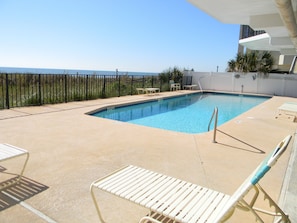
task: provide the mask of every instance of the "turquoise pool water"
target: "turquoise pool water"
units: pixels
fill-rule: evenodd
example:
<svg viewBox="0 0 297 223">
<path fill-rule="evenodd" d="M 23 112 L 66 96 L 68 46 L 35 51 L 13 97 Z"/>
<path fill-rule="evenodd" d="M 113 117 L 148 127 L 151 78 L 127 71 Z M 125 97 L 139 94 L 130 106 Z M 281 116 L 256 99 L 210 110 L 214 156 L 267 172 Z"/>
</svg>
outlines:
<svg viewBox="0 0 297 223">
<path fill-rule="evenodd" d="M 112 109 L 108 109 L 92 114 L 93 115 L 99 117 L 146 126 L 174 131 L 188 133 L 200 133 L 208 131 L 208 125 L 215 107 L 218 107 L 219 112 L 218 115 L 218 126 L 228 121 L 270 98 L 264 97 L 240 95 L 209 93 L 196 93 L 198 94 L 193 94 L 166 99 L 126 106 L 119 107 Z"/>
</svg>

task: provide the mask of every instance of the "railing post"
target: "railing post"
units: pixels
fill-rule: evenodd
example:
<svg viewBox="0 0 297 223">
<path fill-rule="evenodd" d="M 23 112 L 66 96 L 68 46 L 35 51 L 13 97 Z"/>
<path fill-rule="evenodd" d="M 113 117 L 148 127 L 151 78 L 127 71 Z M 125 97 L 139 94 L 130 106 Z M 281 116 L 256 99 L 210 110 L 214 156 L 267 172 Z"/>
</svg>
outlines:
<svg viewBox="0 0 297 223">
<path fill-rule="evenodd" d="M 68 89 L 67 80 L 67 76 L 65 73 L 64 78 L 64 102 L 67 103 L 68 101 Z"/>
<path fill-rule="evenodd" d="M 41 74 L 39 74 L 38 77 L 38 87 L 39 101 L 39 105 L 43 104 L 42 103 L 42 99 L 41 88 Z"/>
<path fill-rule="evenodd" d="M 102 95 L 103 98 L 106 98 L 106 77 L 104 74 L 103 78 L 103 82 Z"/>
<path fill-rule="evenodd" d="M 214 127 L 213 143 L 216 143 L 216 135 L 217 127 L 218 113 L 218 109 L 216 106 L 214 110 L 208 126 L 208 130 L 209 132 L 210 128 L 213 118 L 215 118 Z"/>
<path fill-rule="evenodd" d="M 216 107 L 215 119 L 214 128 L 213 143 L 217 143 L 216 138 L 217 125 L 218 115 L 218 110 Z"/>
<path fill-rule="evenodd" d="M 152 75 L 152 87 L 154 87 L 154 77 Z"/>
<path fill-rule="evenodd" d="M 85 97 L 87 101 L 88 99 L 88 87 L 89 75 L 86 75 L 86 92 L 85 90 L 86 94 Z"/>
<path fill-rule="evenodd" d="M 198 84 L 201 92 L 203 93 L 203 91 L 200 81 L 201 76 L 199 79 L 198 77 Z"/>
<path fill-rule="evenodd" d="M 133 76 L 132 74 L 131 81 L 131 86 L 130 93 L 132 96 L 133 90 Z"/>
<path fill-rule="evenodd" d="M 145 76 L 143 74 L 142 83 L 142 88 L 144 88 L 145 84 Z"/>
<path fill-rule="evenodd" d="M 9 84 L 8 77 L 8 73 L 6 73 L 6 108 L 9 109 L 10 107 L 10 106 L 9 103 L 10 105 L 9 100 Z"/>
<path fill-rule="evenodd" d="M 121 84 L 120 79 L 121 76 L 119 74 L 118 79 L 118 96 L 119 98 L 121 94 L 119 93 L 121 93 L 121 89 L 120 84 Z"/>
</svg>

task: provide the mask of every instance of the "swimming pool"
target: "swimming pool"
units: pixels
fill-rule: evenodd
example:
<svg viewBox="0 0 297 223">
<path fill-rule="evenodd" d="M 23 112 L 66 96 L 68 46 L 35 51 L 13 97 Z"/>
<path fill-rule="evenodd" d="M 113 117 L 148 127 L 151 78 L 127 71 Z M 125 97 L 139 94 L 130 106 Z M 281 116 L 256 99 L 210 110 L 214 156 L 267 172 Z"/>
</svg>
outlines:
<svg viewBox="0 0 297 223">
<path fill-rule="evenodd" d="M 197 93 L 149 102 L 126 106 L 117 107 L 112 109 L 106 109 L 92 114 L 93 116 L 131 123 L 141 125 L 174 131 L 188 133 L 200 133 L 208 131 L 208 126 L 210 119 L 215 107 L 218 107 L 218 126 L 230 120 L 257 105 L 269 99 L 269 97 L 264 97 L 239 95 L 212 93 Z"/>
</svg>

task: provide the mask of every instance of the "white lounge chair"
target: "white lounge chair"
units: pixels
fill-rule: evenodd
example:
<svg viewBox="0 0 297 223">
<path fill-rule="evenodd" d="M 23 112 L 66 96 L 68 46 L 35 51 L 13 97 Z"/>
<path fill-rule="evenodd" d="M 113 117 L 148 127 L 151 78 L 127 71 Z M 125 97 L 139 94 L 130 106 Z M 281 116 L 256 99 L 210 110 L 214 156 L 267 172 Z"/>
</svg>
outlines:
<svg viewBox="0 0 297 223">
<path fill-rule="evenodd" d="M 22 177 L 26 166 L 29 158 L 29 153 L 28 151 L 8 144 L 0 144 L 0 162 L 22 156 L 26 156 L 25 161 L 22 168 L 20 173 L 16 181 L 12 183 L 10 182 L 6 184 L 1 184 L 0 182 L 0 190 L 19 182 L 20 181 Z"/>
<path fill-rule="evenodd" d="M 170 91 L 179 90 L 180 90 L 180 83 L 176 83 L 172 80 L 169 81 L 170 87 Z"/>
<path fill-rule="evenodd" d="M 236 208 L 251 212 L 255 216 L 255 220 L 264 223 L 258 213 L 262 213 L 279 217 L 278 222 L 290 222 L 289 218 L 273 200 L 268 195 L 259 184 L 260 179 L 266 174 L 285 150 L 291 138 L 290 134 L 282 141 L 277 146 L 236 191 L 232 196 L 191 183 L 148 170 L 134 166 L 128 166 L 116 171 L 109 175 L 93 182 L 90 188 L 91 193 L 100 221 L 104 222 L 94 193 L 94 189 L 99 189 L 113 194 L 147 208 L 150 210 L 150 214 L 142 218 L 139 222 L 161 222 L 154 217 L 155 214 L 171 219 L 175 222 L 205 222 L 212 223 L 223 222 L 230 218 Z M 274 206 L 275 211 L 271 212 L 254 207 L 255 202 L 258 198 L 260 192 L 264 193 L 265 199 L 268 199 L 270 206 Z M 249 202 L 244 199 L 251 189 L 255 189 L 255 193 Z"/>
<path fill-rule="evenodd" d="M 158 93 L 159 92 L 160 94 L 160 88 L 145 88 L 145 90 L 146 94 L 150 95 L 154 95 Z"/>
<path fill-rule="evenodd" d="M 292 102 L 288 102 L 283 104 L 279 107 L 278 108 L 278 116 L 275 118 L 283 117 L 284 115 L 284 118 L 290 119 L 294 121 L 296 121 L 297 113 L 297 103 Z"/>
<path fill-rule="evenodd" d="M 185 76 L 183 82 L 183 88 L 184 90 L 188 89 L 189 90 L 194 90 L 192 89 L 197 87 L 197 86 L 196 84 L 192 84 L 192 77 L 190 76 Z"/>
<path fill-rule="evenodd" d="M 144 88 L 136 88 L 137 94 L 142 94 L 146 91 L 145 90 Z"/>
<path fill-rule="evenodd" d="M 189 90 L 194 90 L 192 89 L 197 87 L 197 85 L 184 85 L 183 88 L 184 90 L 188 89 Z"/>
</svg>

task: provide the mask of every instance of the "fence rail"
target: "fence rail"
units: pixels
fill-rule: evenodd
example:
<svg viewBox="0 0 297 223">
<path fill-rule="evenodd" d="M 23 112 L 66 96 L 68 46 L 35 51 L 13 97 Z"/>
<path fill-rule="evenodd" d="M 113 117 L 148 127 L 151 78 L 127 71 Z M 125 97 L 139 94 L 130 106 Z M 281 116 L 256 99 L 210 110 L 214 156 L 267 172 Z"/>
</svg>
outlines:
<svg viewBox="0 0 297 223">
<path fill-rule="evenodd" d="M 73 75 L 65 74 L 61 75 L 55 74 L 14 74 L 0 73 L 0 109 L 8 109 L 14 107 L 61 103 L 94 99 L 100 98 L 117 97 L 137 94 L 136 88 L 158 87 L 162 91 L 166 91 L 170 88 L 168 83 L 163 83 L 159 76 L 143 76 L 121 75 Z"/>
</svg>

